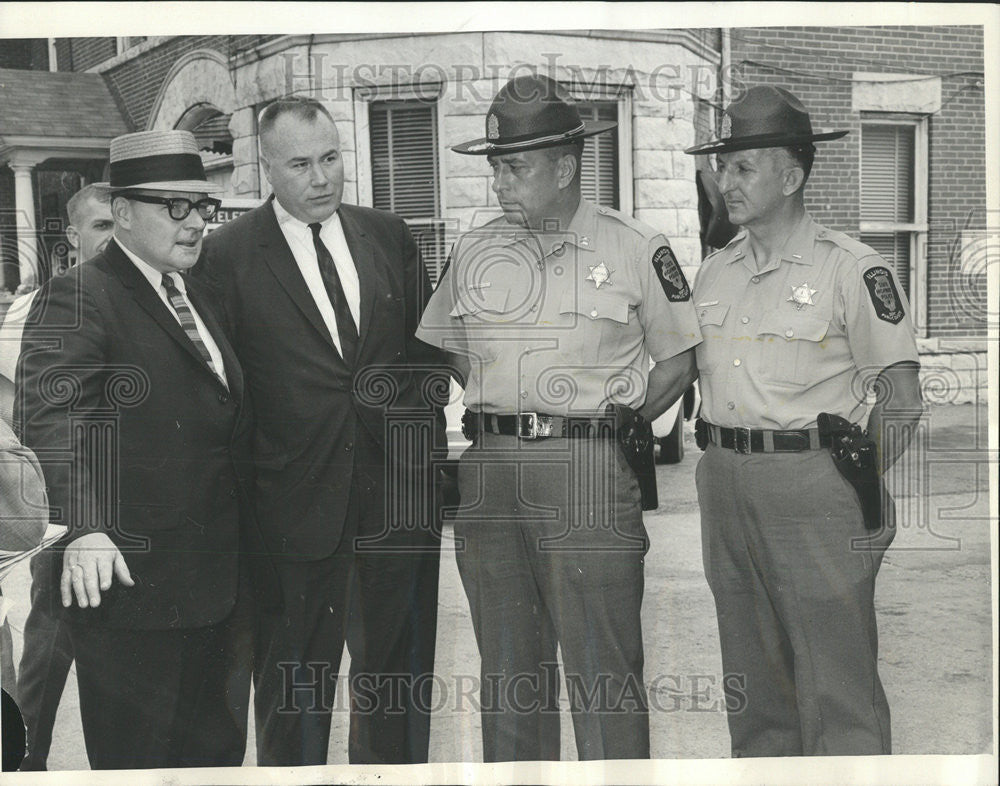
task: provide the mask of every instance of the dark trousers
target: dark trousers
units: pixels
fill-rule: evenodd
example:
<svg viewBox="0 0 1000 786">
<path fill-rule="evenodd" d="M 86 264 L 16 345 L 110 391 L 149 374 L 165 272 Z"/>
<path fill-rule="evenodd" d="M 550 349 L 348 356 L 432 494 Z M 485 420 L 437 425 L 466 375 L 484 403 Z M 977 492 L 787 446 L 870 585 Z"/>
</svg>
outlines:
<svg viewBox="0 0 1000 786">
<path fill-rule="evenodd" d="M 877 634 L 874 601 L 875 576 L 894 529 L 869 537 L 854 490 L 837 472 L 827 450 L 798 453 L 742 455 L 710 444 L 695 473 L 701 509 L 704 567 L 716 604 L 727 695 L 733 756 L 889 754 L 891 750 L 889 706 L 877 671 Z"/>
<path fill-rule="evenodd" d="M 72 621 L 69 625 L 77 666 L 81 716 L 88 758 L 92 769 L 240 766 L 244 760 L 252 658 L 252 620 L 245 596 L 226 620 L 210 627 L 174 630 L 115 630 Z"/>
<path fill-rule="evenodd" d="M 280 562 L 276 565 L 285 607 L 259 612 L 255 681 L 258 764 L 280 766 L 326 764 L 341 654 L 346 640 L 351 657 L 350 684 L 351 709 L 348 754 L 350 763 L 414 763 L 427 762 L 436 625 L 440 537 L 434 533 L 412 533 L 413 548 L 363 550 L 355 538 L 380 531 L 384 500 L 373 498 L 364 472 L 356 471 L 343 538 L 334 554 L 311 562 Z"/>
<path fill-rule="evenodd" d="M 22 771 L 45 770 L 50 747 L 55 719 L 69 671 L 74 659 L 70 633 L 59 612 L 61 604 L 53 582 L 54 572 L 61 568 L 62 553 L 43 549 L 31 559 L 31 607 L 23 630 L 23 647 L 17 683 L 18 699 L 27 729 L 27 754 L 21 766 Z"/>
<path fill-rule="evenodd" d="M 454 525 L 457 562 L 469 603 L 481 658 L 481 694 L 484 761 L 560 759 L 557 646 L 561 648 L 579 759 L 649 758 L 648 708 L 643 679 L 643 654 L 640 613 L 643 590 L 643 562 L 648 543 L 642 521 L 638 485 L 615 443 L 608 440 L 562 439 L 519 444 L 517 438 L 487 434 L 463 454 L 459 466 L 460 509 Z"/>
</svg>

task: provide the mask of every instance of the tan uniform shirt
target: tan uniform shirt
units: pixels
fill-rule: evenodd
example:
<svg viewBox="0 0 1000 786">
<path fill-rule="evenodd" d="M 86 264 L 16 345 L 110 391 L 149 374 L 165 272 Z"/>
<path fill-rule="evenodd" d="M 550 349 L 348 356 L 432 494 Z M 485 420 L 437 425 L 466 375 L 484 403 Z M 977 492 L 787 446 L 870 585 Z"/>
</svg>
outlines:
<svg viewBox="0 0 1000 786">
<path fill-rule="evenodd" d="M 790 236 L 779 258 L 765 261 L 758 270 L 747 232 L 742 230 L 725 248 L 705 258 L 694 283 L 694 302 L 704 340 L 696 350 L 704 419 L 719 426 L 773 429 L 814 428 L 818 412 L 831 412 L 859 424 L 864 413 L 867 387 L 883 369 L 901 361 L 919 361 L 908 303 L 889 265 L 874 250 L 844 234 L 821 227 L 806 214 Z"/>
<path fill-rule="evenodd" d="M 608 402 L 638 407 L 645 399 L 650 356 L 657 363 L 690 348 L 701 341 L 688 287 L 663 234 L 621 213 L 582 200 L 567 231 L 531 233 L 500 218 L 461 237 L 454 246 L 450 265 L 424 312 L 416 336 L 425 342 L 470 357 L 471 369 L 463 403 L 472 410 L 497 414 L 533 411 L 556 415 L 601 412 Z"/>
</svg>

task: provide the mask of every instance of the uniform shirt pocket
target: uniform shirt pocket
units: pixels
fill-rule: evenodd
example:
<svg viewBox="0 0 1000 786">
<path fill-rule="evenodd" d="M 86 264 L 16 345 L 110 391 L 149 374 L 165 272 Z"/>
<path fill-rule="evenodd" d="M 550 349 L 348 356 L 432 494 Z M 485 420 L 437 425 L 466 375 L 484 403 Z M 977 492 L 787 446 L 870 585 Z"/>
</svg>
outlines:
<svg viewBox="0 0 1000 786">
<path fill-rule="evenodd" d="M 707 305 L 696 306 L 696 313 L 702 333 L 703 341 L 696 346 L 696 360 L 700 375 L 708 375 L 713 373 L 722 357 L 726 340 L 723 334 L 722 327 L 730 310 L 730 304 L 715 303 Z"/>
<path fill-rule="evenodd" d="M 460 319 L 466 331 L 467 347 L 472 358 L 487 362 L 497 358 L 496 331 L 490 327 L 511 321 L 508 312 L 510 289 L 490 287 L 463 291 L 458 297 L 450 313 L 451 317 Z"/>
<path fill-rule="evenodd" d="M 822 365 L 826 346 L 824 342 L 830 327 L 830 319 L 812 314 L 779 310 L 767 313 L 761 319 L 757 337 L 761 346 L 759 369 L 761 378 L 773 384 L 796 387 L 805 387 L 815 378 L 817 369 Z"/>
<path fill-rule="evenodd" d="M 566 291 L 560 302 L 560 316 L 569 317 L 566 330 L 559 336 L 560 352 L 573 364 L 593 364 L 602 359 L 608 360 L 609 353 L 627 345 L 626 339 L 633 307 L 627 296 L 612 292 L 604 292 L 596 290 Z"/>
<path fill-rule="evenodd" d="M 495 317 L 489 316 L 506 312 L 510 289 L 492 288 L 492 287 L 465 291 L 459 295 L 449 316 L 461 318 L 468 322 L 468 317 L 476 317 L 488 321 L 496 321 Z"/>
</svg>

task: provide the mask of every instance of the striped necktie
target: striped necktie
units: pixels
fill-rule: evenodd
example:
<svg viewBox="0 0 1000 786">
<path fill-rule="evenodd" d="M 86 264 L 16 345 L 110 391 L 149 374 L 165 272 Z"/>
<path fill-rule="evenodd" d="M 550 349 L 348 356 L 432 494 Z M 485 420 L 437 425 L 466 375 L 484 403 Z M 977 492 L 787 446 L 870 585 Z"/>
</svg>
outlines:
<svg viewBox="0 0 1000 786">
<path fill-rule="evenodd" d="M 177 288 L 169 274 L 163 274 L 162 283 L 170 303 L 179 318 L 180 325 L 207 365 L 225 386 L 225 383 L 216 370 L 209 352 L 198 331 L 194 317 L 182 294 Z"/>
<path fill-rule="evenodd" d="M 321 223 L 312 223 L 308 225 L 312 233 L 320 273 L 334 312 L 342 356 L 348 367 L 352 367 L 355 361 L 359 337 L 358 330 L 350 310 L 343 287 L 332 256 L 320 237 Z"/>
</svg>

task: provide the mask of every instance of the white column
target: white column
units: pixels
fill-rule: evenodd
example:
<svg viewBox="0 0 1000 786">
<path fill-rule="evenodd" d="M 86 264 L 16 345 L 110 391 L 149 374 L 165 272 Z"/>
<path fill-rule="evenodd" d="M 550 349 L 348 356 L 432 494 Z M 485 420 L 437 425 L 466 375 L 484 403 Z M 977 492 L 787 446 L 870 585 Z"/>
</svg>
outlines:
<svg viewBox="0 0 1000 786">
<path fill-rule="evenodd" d="M 21 284 L 37 284 L 40 259 L 38 249 L 38 242 L 35 224 L 35 207 L 32 178 L 34 164 L 19 164 L 9 163 L 10 168 L 14 171 L 15 185 L 15 208 L 16 212 L 17 246 Z"/>
</svg>

